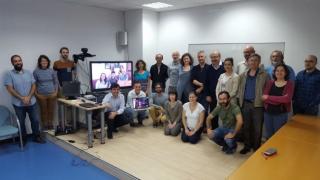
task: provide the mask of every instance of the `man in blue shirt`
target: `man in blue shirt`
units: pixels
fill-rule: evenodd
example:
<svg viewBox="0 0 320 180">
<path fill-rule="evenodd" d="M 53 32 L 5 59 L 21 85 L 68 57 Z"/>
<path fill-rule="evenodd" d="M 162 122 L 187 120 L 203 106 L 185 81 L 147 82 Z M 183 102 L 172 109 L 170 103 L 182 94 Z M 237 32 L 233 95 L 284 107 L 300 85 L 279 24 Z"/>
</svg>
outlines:
<svg viewBox="0 0 320 180">
<path fill-rule="evenodd" d="M 314 55 L 309 55 L 305 60 L 305 70 L 299 72 L 296 77 L 295 86 L 295 93 L 293 99 L 293 110 L 294 114 L 300 114 L 317 115 L 319 110 L 320 96 L 320 71 L 316 68 L 317 62 L 317 57 Z"/>
<path fill-rule="evenodd" d="M 40 143 L 46 143 L 40 136 L 38 111 L 34 94 L 36 88 L 35 81 L 34 77 L 31 72 L 23 69 L 23 65 L 22 58 L 18 55 L 13 55 L 11 58 L 11 62 L 14 68 L 14 69 L 10 71 L 5 75 L 4 84 L 9 92 L 12 96 L 12 103 L 15 110 L 17 116 L 19 120 L 23 137 L 23 145 L 27 144 L 26 143 L 26 133 L 25 122 L 26 114 L 27 112 L 30 119 L 31 126 L 34 138 L 33 141 Z"/>
<path fill-rule="evenodd" d="M 104 104 L 108 104 L 109 106 L 106 111 L 105 114 L 105 119 L 107 122 L 108 127 L 107 131 L 107 135 L 108 139 L 112 139 L 113 137 L 113 132 L 118 132 L 117 128 L 124 125 L 131 123 L 133 123 L 133 117 L 132 113 L 125 108 L 125 100 L 124 95 L 120 93 L 120 88 L 119 84 L 113 83 L 115 84 L 111 84 L 111 92 L 107 94 L 104 98 L 102 102 Z"/>
<path fill-rule="evenodd" d="M 278 50 L 274 50 L 271 54 L 270 57 L 271 65 L 266 68 L 266 72 L 269 74 L 270 78 L 274 77 L 271 75 L 273 75 L 274 67 L 279 64 L 285 64 L 284 60 L 284 56 L 282 52 L 283 51 Z M 295 80 L 295 73 L 293 69 L 293 68 L 288 65 L 286 65 L 289 71 L 289 80 L 290 80 L 294 82 Z"/>
</svg>

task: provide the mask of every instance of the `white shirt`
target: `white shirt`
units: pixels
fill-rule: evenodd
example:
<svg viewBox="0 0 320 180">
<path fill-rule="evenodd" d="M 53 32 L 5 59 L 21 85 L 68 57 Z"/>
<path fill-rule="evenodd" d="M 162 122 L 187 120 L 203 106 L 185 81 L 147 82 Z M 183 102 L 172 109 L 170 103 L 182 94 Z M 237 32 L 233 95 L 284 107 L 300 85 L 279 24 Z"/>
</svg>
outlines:
<svg viewBox="0 0 320 180">
<path fill-rule="evenodd" d="M 132 99 L 135 98 L 146 97 L 146 94 L 141 90 L 139 94 L 136 94 L 135 90 L 134 89 L 130 91 L 127 96 L 127 107 L 133 108 L 133 104 Z"/>
<path fill-rule="evenodd" d="M 197 123 L 201 112 L 203 112 L 205 110 L 203 106 L 199 103 L 197 103 L 197 105 L 194 111 L 192 112 L 191 113 L 190 106 L 190 102 L 188 102 L 183 105 L 183 110 L 185 111 L 186 121 L 187 127 L 191 130 L 195 129 Z"/>
</svg>

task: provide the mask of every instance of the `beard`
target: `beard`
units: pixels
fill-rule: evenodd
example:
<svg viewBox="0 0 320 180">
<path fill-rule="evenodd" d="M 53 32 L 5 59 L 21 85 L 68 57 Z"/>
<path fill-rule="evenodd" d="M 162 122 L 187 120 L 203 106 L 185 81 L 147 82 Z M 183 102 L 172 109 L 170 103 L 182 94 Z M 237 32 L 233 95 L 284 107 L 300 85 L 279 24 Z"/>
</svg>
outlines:
<svg viewBox="0 0 320 180">
<path fill-rule="evenodd" d="M 222 107 L 227 107 L 229 105 L 230 101 L 229 101 L 225 103 L 220 103 L 218 104 Z"/>
<path fill-rule="evenodd" d="M 22 64 L 20 65 L 14 65 L 14 69 L 17 71 L 21 71 L 23 66 Z"/>
</svg>

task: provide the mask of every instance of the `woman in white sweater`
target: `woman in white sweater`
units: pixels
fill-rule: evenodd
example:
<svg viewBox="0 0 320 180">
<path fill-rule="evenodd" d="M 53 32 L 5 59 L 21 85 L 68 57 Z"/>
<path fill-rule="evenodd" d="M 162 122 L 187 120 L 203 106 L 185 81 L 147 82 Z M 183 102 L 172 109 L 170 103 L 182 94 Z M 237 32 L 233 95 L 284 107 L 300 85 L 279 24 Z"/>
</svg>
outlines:
<svg viewBox="0 0 320 180">
<path fill-rule="evenodd" d="M 239 76 L 235 73 L 233 71 L 233 58 L 226 58 L 224 62 L 224 65 L 225 73 L 221 74 L 218 80 L 218 82 L 216 88 L 216 94 L 218 98 L 218 94 L 222 91 L 226 91 L 230 94 L 231 100 L 231 102 L 236 104 L 236 97 L 238 89 L 239 81 Z"/>
</svg>

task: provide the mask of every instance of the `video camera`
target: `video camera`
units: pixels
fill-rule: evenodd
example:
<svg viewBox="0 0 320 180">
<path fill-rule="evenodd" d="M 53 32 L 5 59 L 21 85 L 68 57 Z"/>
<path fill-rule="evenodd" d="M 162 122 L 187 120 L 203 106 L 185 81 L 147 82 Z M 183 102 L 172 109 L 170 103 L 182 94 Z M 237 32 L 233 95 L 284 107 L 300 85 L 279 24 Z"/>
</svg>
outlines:
<svg viewBox="0 0 320 180">
<path fill-rule="evenodd" d="M 80 60 L 83 61 L 86 59 L 84 58 L 93 57 L 97 56 L 89 53 L 88 52 L 88 48 L 81 48 L 81 52 L 83 53 L 78 54 L 74 54 L 73 57 L 75 63 L 76 63 Z"/>
</svg>

